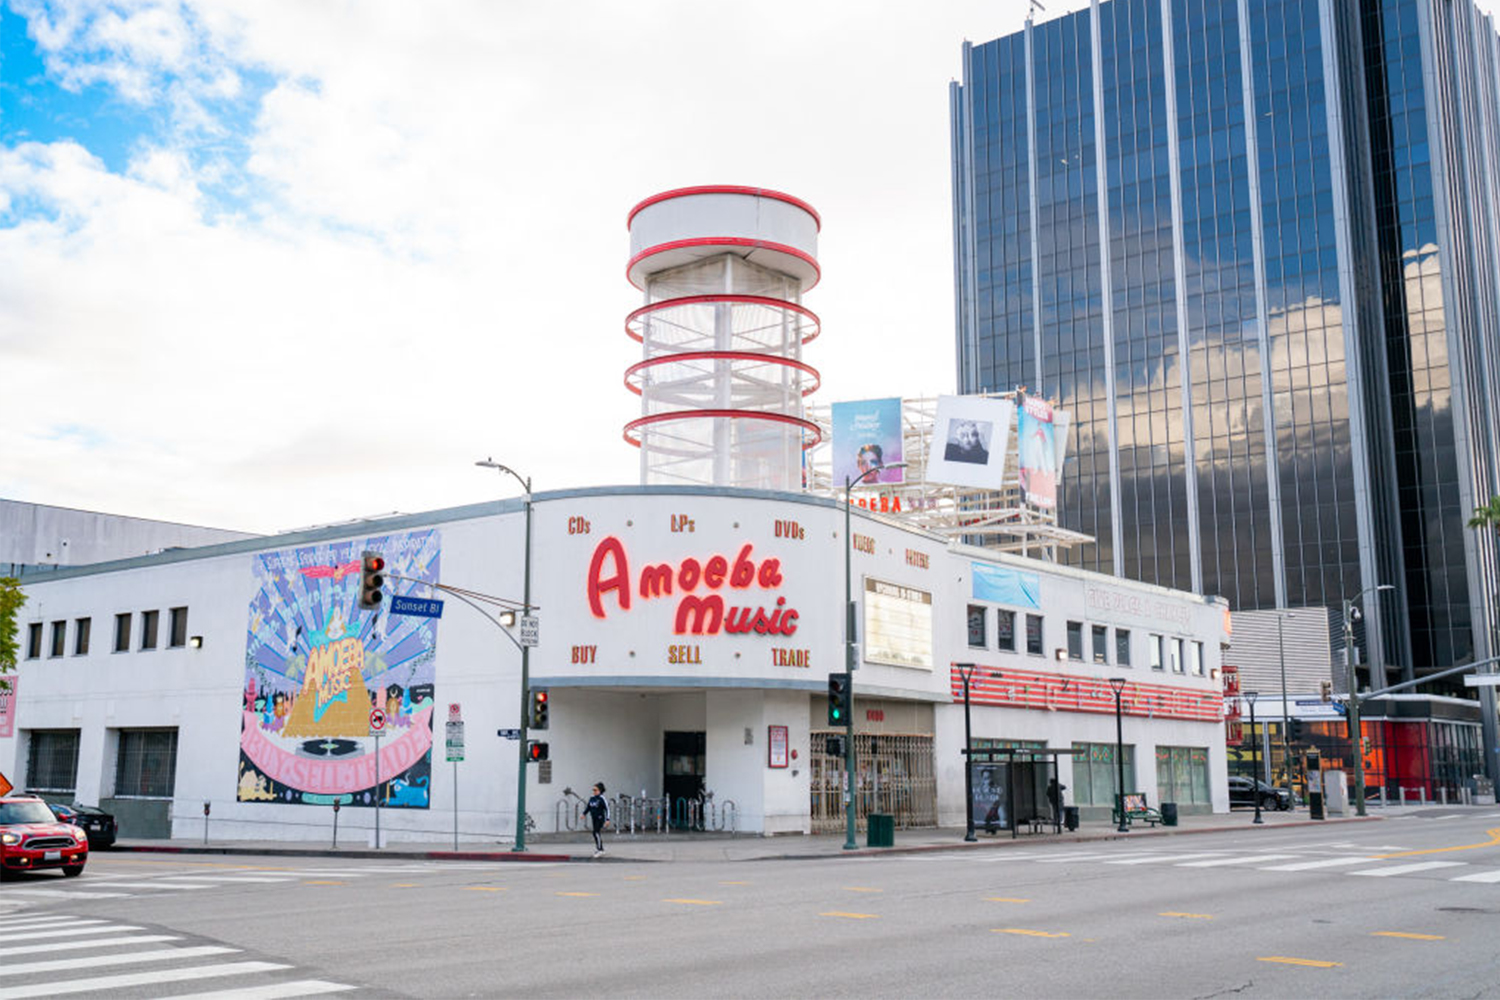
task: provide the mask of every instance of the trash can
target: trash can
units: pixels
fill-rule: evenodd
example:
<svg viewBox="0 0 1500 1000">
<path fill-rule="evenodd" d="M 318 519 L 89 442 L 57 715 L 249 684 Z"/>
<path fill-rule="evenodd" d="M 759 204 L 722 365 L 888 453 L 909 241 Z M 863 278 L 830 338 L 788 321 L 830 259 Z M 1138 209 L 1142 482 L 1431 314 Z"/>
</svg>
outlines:
<svg viewBox="0 0 1500 1000">
<path fill-rule="evenodd" d="M 1063 811 L 1064 827 L 1069 831 L 1076 831 L 1079 827 L 1079 808 L 1076 806 L 1069 805 L 1063 807 Z"/>
<path fill-rule="evenodd" d="M 1174 802 L 1161 802 L 1159 811 L 1161 816 L 1162 825 L 1165 827 L 1176 827 L 1178 824 L 1178 805 Z"/>
<path fill-rule="evenodd" d="M 887 814 L 870 814 L 867 818 L 867 847 L 894 847 L 894 816 Z"/>
</svg>

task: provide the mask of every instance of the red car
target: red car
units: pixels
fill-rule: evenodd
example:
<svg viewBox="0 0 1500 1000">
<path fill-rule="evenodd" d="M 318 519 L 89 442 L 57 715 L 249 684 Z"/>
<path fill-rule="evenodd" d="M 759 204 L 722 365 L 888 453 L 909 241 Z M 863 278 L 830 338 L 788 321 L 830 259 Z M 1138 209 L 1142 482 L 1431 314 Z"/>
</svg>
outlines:
<svg viewBox="0 0 1500 1000">
<path fill-rule="evenodd" d="M 66 877 L 78 876 L 84 869 L 88 855 L 88 843 L 86 833 L 76 826 L 58 821 L 43 799 L 30 797 L 0 798 L 0 878 L 10 878 L 20 872 L 60 867 Z"/>
</svg>

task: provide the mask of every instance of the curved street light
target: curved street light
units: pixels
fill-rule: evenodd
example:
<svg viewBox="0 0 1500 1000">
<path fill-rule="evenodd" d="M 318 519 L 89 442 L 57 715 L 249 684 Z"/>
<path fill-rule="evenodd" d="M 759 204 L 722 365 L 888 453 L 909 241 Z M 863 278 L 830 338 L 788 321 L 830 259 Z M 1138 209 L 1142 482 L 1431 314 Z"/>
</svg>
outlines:
<svg viewBox="0 0 1500 1000">
<path fill-rule="evenodd" d="M 1128 833 L 1129 829 L 1127 822 L 1125 803 L 1122 722 L 1122 693 L 1127 681 L 1122 678 L 1110 678 L 1109 683 L 1114 693 L 1117 736 L 1116 745 L 1117 773 L 1118 786 L 1117 791 L 1118 824 L 1117 832 Z"/>
</svg>

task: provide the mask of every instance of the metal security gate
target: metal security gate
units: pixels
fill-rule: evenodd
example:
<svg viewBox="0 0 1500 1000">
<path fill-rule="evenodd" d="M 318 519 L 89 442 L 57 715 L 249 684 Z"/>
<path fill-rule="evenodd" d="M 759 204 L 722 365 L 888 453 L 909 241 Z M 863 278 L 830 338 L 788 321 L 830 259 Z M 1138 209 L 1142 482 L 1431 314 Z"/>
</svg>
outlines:
<svg viewBox="0 0 1500 1000">
<path fill-rule="evenodd" d="M 936 827 L 937 823 L 933 736 L 925 735 L 900 735 L 855 733 L 857 777 L 857 828 L 864 829 L 866 815 L 873 813 L 893 815 L 896 828 Z M 845 761 L 822 752 L 829 736 L 843 734 L 838 730 L 816 730 L 811 733 L 811 825 L 814 833 L 833 833 L 845 830 Z"/>
</svg>

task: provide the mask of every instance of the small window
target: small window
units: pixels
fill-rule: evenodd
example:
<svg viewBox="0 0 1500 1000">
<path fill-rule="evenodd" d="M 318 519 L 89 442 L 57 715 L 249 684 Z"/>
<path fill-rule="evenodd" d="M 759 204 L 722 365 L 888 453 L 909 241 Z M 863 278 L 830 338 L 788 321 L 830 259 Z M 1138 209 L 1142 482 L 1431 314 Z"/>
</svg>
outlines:
<svg viewBox="0 0 1500 1000">
<path fill-rule="evenodd" d="M 43 624 L 38 622 L 29 624 L 28 628 L 27 659 L 38 659 L 42 656 Z"/>
<path fill-rule="evenodd" d="M 1125 629 L 1116 629 L 1115 635 L 1116 663 L 1121 666 L 1127 667 L 1131 666 L 1130 647 L 1130 631 Z"/>
<path fill-rule="evenodd" d="M 1155 634 L 1149 634 L 1148 640 L 1150 655 L 1150 668 L 1155 671 L 1164 671 L 1164 660 L 1163 637 Z"/>
<path fill-rule="evenodd" d="M 1183 673 L 1184 667 L 1184 640 L 1179 638 L 1170 639 L 1169 650 L 1171 671 L 1175 673 Z"/>
<path fill-rule="evenodd" d="M 1203 655 L 1203 643 L 1194 641 L 1189 648 L 1189 670 L 1193 675 L 1202 676 L 1204 672 Z"/>
<path fill-rule="evenodd" d="M 1092 629 L 1092 654 L 1094 663 L 1108 663 L 1108 631 L 1106 626 L 1094 625 Z"/>
<path fill-rule="evenodd" d="M 114 652 L 124 652 L 129 651 L 131 631 L 132 615 L 128 613 L 115 615 L 115 639 L 113 648 Z"/>
<path fill-rule="evenodd" d="M 986 609 L 981 606 L 968 605 L 967 611 L 968 645 L 972 648 L 983 648 L 987 647 L 986 624 Z"/>
<path fill-rule="evenodd" d="M 149 650 L 157 648 L 158 641 L 159 611 L 152 610 L 141 613 L 142 632 L 140 650 Z"/>
<path fill-rule="evenodd" d="M 170 609 L 169 630 L 169 647 L 174 648 L 180 648 L 187 645 L 187 614 L 188 610 L 185 606 Z"/>
<path fill-rule="evenodd" d="M 1082 622 L 1069 621 L 1066 626 L 1067 630 L 1067 656 L 1069 660 L 1081 661 L 1083 657 L 1083 626 Z"/>
<path fill-rule="evenodd" d="M 1028 654 L 1037 655 L 1044 655 L 1043 634 L 1043 618 L 1039 615 L 1026 614 L 1026 641 Z"/>
<path fill-rule="evenodd" d="M 64 656 L 66 646 L 66 633 L 67 625 L 65 620 L 61 621 L 55 621 L 51 623 L 51 636 L 49 656 L 55 658 Z"/>
<path fill-rule="evenodd" d="M 27 792 L 43 792 L 69 795 L 75 791 L 79 749 L 79 730 L 34 730 L 30 732 L 25 784 Z"/>
<path fill-rule="evenodd" d="M 1015 612 L 1001 609 L 997 611 L 997 648 L 1004 651 L 1014 652 L 1016 648 L 1015 625 Z"/>
<path fill-rule="evenodd" d="M 74 655 L 87 655 L 89 651 L 91 628 L 91 617 L 75 619 L 75 642 Z"/>
</svg>

